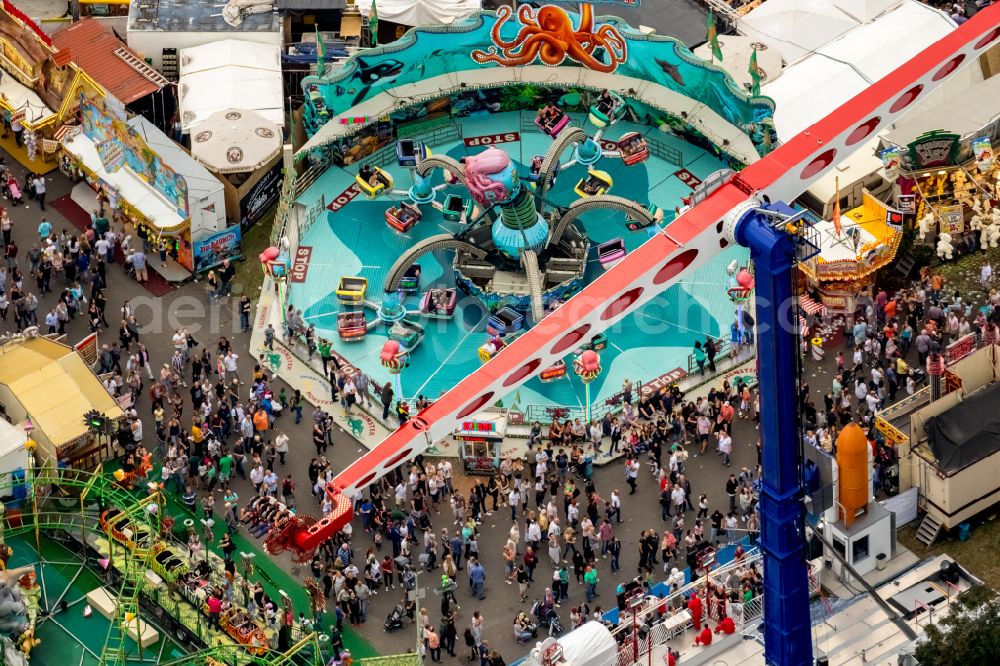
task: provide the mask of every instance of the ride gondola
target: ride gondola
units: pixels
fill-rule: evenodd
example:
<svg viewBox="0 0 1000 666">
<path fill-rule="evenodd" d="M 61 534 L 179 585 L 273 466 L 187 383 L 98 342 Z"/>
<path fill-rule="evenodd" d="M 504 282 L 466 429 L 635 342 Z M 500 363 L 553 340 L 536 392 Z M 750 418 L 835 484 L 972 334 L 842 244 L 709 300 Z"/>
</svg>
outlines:
<svg viewBox="0 0 1000 666">
<path fill-rule="evenodd" d="M 599 128 L 603 128 L 615 122 L 620 111 L 624 108 L 625 102 L 623 98 L 618 94 L 609 90 L 604 90 L 598 97 L 595 103 L 590 107 L 588 119 L 590 123 Z"/>
<path fill-rule="evenodd" d="M 400 205 L 388 208 L 385 212 L 386 224 L 398 232 L 406 233 L 422 219 L 422 213 L 418 208 L 408 203 L 401 203 Z"/>
<path fill-rule="evenodd" d="M 495 336 L 503 337 L 519 331 L 523 328 L 524 322 L 524 315 L 510 307 L 502 307 L 488 319 L 487 331 L 490 335 Z"/>
<path fill-rule="evenodd" d="M 351 311 L 349 312 L 340 312 L 337 316 L 337 329 L 339 337 L 343 340 L 352 342 L 363 340 L 366 336 L 368 329 L 368 324 L 364 311 Z"/>
<path fill-rule="evenodd" d="M 401 319 L 393 324 L 389 330 L 389 338 L 398 342 L 402 348 L 409 352 L 415 349 L 423 339 L 425 332 L 423 326 L 417 323 Z"/>
<path fill-rule="evenodd" d="M 338 286 L 335 292 L 337 299 L 343 303 L 356 304 L 363 303 L 365 299 L 368 283 L 366 278 L 358 276 L 342 276 L 339 281 Z"/>
<path fill-rule="evenodd" d="M 649 150 L 647 141 L 639 132 L 629 132 L 622 136 L 617 143 L 617 147 L 623 163 L 627 166 L 635 165 L 643 162 L 647 160 L 649 156 Z"/>
<path fill-rule="evenodd" d="M 599 196 L 604 194 L 613 186 L 613 181 L 610 175 L 604 171 L 589 169 L 587 177 L 580 180 L 574 188 L 575 193 L 582 198 L 587 198 L 593 196 Z"/>
<path fill-rule="evenodd" d="M 418 142 L 411 139 L 398 139 L 396 145 L 396 152 L 398 164 L 402 167 L 407 168 L 415 167 L 431 153 L 422 142 Z"/>
<path fill-rule="evenodd" d="M 541 131 L 552 138 L 556 138 L 561 131 L 570 123 L 570 118 L 568 114 L 554 104 L 551 103 L 540 109 L 534 121 Z"/>
<path fill-rule="evenodd" d="M 358 186 L 368 197 L 373 199 L 382 194 L 385 190 L 393 188 L 393 181 L 392 177 L 389 173 L 378 167 L 374 166 L 363 165 L 360 169 L 355 179 Z"/>
<path fill-rule="evenodd" d="M 624 242 L 623 238 L 615 238 L 599 244 L 597 248 L 598 260 L 603 270 L 607 271 L 620 262 L 627 255 L 627 251 Z"/>
<path fill-rule="evenodd" d="M 413 264 L 405 271 L 399 282 L 399 291 L 407 293 L 412 293 L 418 291 L 420 284 L 421 268 L 419 264 Z"/>
<path fill-rule="evenodd" d="M 431 289 L 425 292 L 421 299 L 420 311 L 425 316 L 431 318 L 441 318 L 448 319 L 453 318 L 457 303 L 457 290 L 453 288 L 446 289 Z"/>
</svg>

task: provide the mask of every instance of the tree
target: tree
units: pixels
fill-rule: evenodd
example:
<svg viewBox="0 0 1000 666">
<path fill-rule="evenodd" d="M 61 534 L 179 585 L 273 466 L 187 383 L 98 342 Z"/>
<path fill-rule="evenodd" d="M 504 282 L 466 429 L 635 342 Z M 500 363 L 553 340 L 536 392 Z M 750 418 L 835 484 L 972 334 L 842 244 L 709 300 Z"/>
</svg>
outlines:
<svg viewBox="0 0 1000 666">
<path fill-rule="evenodd" d="M 948 612 L 938 623 L 927 625 L 925 638 L 918 644 L 915 655 L 920 665 L 943 666 L 996 663 L 997 655 L 1000 655 L 1000 597 L 985 584 L 962 592 L 952 603 Z"/>
</svg>

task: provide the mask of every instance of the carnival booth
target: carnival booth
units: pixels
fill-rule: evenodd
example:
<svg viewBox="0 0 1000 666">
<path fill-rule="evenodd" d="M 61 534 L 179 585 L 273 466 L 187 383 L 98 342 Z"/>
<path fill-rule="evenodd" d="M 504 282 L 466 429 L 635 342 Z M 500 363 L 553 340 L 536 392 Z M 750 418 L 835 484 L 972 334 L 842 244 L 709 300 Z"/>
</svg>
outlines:
<svg viewBox="0 0 1000 666">
<path fill-rule="evenodd" d="M 125 121 L 123 107 L 109 96 L 102 99 L 92 96 L 80 99 L 83 121 L 82 131 L 67 136 L 62 143 L 62 153 L 82 174 L 90 187 L 106 196 L 114 218 L 134 240 L 144 240 L 148 254 L 165 245 L 171 260 L 166 268 L 154 263 L 154 268 L 170 281 L 182 281 L 194 271 L 206 269 L 239 252 L 239 232 L 227 228 L 223 187 L 216 178 L 145 118 L 140 115 Z"/>
<path fill-rule="evenodd" d="M 64 344 L 42 337 L 25 337 L 0 346 L 0 393 L 2 397 L 5 417 L 31 436 L 37 447 L 35 455 L 37 463 L 54 465 L 60 462 L 84 469 L 93 469 L 108 457 L 109 451 L 93 443 L 86 415 L 95 412 L 112 423 L 124 417 L 124 412 L 87 365 L 81 354 Z"/>
<path fill-rule="evenodd" d="M 798 265 L 800 270 L 807 279 L 810 287 L 817 290 L 825 307 L 832 312 L 854 313 L 857 296 L 871 285 L 875 271 L 892 262 L 895 257 L 902 235 L 902 215 L 865 191 L 862 205 L 852 209 L 832 220 L 815 220 L 815 228 L 819 242 L 819 253 Z"/>
<path fill-rule="evenodd" d="M 502 444 L 506 428 L 506 418 L 496 414 L 476 414 L 469 420 L 463 421 L 452 437 L 460 444 L 459 455 L 466 473 L 473 474 L 492 474 L 499 467 Z"/>
<path fill-rule="evenodd" d="M 0 65 L 0 111 L 6 130 L 1 138 L 5 151 L 34 173 L 45 173 L 55 168 L 58 135 L 64 123 L 70 122 L 74 108 L 71 101 L 81 84 L 96 87 L 91 79 L 81 72 L 71 60 L 71 53 L 54 45 L 52 38 L 33 21 L 10 2 L 4 2 L 0 11 L 0 39 L 3 49 Z"/>
</svg>

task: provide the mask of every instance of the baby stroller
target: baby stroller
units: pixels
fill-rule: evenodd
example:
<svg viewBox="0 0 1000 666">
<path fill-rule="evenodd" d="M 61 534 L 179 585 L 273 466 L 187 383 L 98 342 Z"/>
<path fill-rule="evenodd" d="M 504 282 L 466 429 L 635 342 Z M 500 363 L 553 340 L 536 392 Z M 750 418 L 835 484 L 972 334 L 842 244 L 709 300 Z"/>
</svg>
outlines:
<svg viewBox="0 0 1000 666">
<path fill-rule="evenodd" d="M 13 175 L 9 175 L 6 182 L 6 195 L 13 205 L 20 205 L 24 203 L 20 187 L 16 179 Z"/>
<path fill-rule="evenodd" d="M 403 627 L 405 622 L 406 614 L 403 604 L 401 603 L 396 605 L 391 613 L 387 617 L 384 623 L 384 631 L 390 632 Z"/>
<path fill-rule="evenodd" d="M 562 633 L 563 627 L 555 609 L 542 603 L 541 601 L 535 601 L 532 607 L 532 613 L 538 620 L 539 626 L 546 627 L 548 631 L 548 636 L 557 636 Z"/>
</svg>

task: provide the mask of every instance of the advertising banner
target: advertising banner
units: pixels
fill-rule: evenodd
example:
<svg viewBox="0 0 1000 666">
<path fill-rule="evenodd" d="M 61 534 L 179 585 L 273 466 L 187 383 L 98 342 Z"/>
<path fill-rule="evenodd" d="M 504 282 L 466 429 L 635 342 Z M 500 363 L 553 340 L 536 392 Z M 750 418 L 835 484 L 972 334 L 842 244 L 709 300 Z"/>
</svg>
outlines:
<svg viewBox="0 0 1000 666">
<path fill-rule="evenodd" d="M 111 137 L 95 145 L 103 166 L 108 173 L 115 173 L 125 165 L 125 158 L 124 147 L 121 141 L 116 137 Z"/>
<path fill-rule="evenodd" d="M 133 173 L 160 193 L 175 206 L 177 214 L 182 218 L 188 218 L 188 190 L 185 178 L 167 165 L 157 153 L 151 149 L 142 136 L 132 127 L 128 125 L 117 115 L 118 111 L 112 98 L 89 97 L 80 92 L 80 108 L 84 135 L 99 146 L 113 140 L 104 149 L 109 156 L 114 156 L 118 151 L 116 146 L 121 146 L 123 154 L 123 166 L 127 166 Z M 104 156 L 98 148 L 103 164 Z"/>
<path fill-rule="evenodd" d="M 946 166 L 955 164 L 959 148 L 959 141 L 961 137 L 957 134 L 947 132 L 940 130 L 935 130 L 921 135 L 908 145 L 911 165 L 912 170 L 923 169 L 940 166 Z"/>
<path fill-rule="evenodd" d="M 883 150 L 880 154 L 884 166 L 885 176 L 886 180 L 893 180 L 898 176 L 901 164 L 901 150 L 897 147 L 891 147 Z"/>
<path fill-rule="evenodd" d="M 277 201 L 280 195 L 282 186 L 282 162 L 278 161 L 273 167 L 264 174 L 261 178 L 240 200 L 240 226 L 243 233 L 257 222 Z"/>
<path fill-rule="evenodd" d="M 915 214 L 916 210 L 916 196 L 913 194 L 901 194 L 896 199 L 896 206 L 899 211 L 905 214 Z"/>
<path fill-rule="evenodd" d="M 194 273 L 202 272 L 220 264 L 225 259 L 238 256 L 240 252 L 241 232 L 239 225 L 234 225 L 212 236 L 193 242 L 194 266 Z"/>
<path fill-rule="evenodd" d="M 992 150 L 990 139 L 987 137 L 979 137 L 971 141 L 971 145 L 977 164 L 978 170 L 985 172 L 991 169 L 994 163 L 994 156 Z"/>
<path fill-rule="evenodd" d="M 940 206 L 936 209 L 941 221 L 941 231 L 954 235 L 964 233 L 964 218 L 962 204 L 948 206 Z"/>
</svg>

